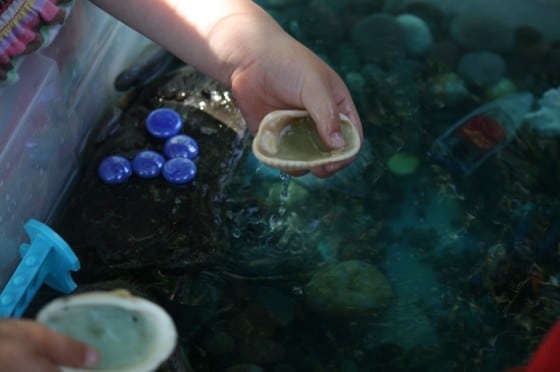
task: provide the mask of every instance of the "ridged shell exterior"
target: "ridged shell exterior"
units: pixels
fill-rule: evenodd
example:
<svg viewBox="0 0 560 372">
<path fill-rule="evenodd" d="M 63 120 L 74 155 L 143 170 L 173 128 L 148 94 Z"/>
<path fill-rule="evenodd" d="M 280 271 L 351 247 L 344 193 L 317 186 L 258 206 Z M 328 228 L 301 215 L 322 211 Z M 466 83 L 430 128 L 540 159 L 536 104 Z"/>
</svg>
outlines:
<svg viewBox="0 0 560 372">
<path fill-rule="evenodd" d="M 310 118 L 310 114 L 304 110 L 278 110 L 270 113 L 264 117 L 260 124 L 259 129 L 253 141 L 252 148 L 255 157 L 261 162 L 271 167 L 281 169 L 287 171 L 295 171 L 306 170 L 324 165 L 349 159 L 357 154 L 361 145 L 360 135 L 355 127 L 347 116 L 340 114 L 341 124 L 346 130 L 343 131 L 346 143 L 342 149 L 337 149 L 318 155 L 320 158 L 311 160 L 305 159 L 286 159 L 278 155 L 278 148 L 281 144 L 282 138 L 282 131 L 288 124 L 293 124 L 294 120 L 305 118 Z"/>
<path fill-rule="evenodd" d="M 48 326 L 54 317 L 61 317 L 71 309 L 83 311 L 89 307 L 108 307 L 131 312 L 131 315 L 143 317 L 142 322 L 146 321 L 150 328 L 156 331 L 147 341 L 150 345 L 145 345 L 147 352 L 134 362 L 129 365 L 117 368 L 91 369 L 80 369 L 61 367 L 62 371 L 84 371 L 101 370 L 107 372 L 144 372 L 155 371 L 171 354 L 176 346 L 177 338 L 177 332 L 174 324 L 167 312 L 154 303 L 143 298 L 132 296 L 125 290 L 117 290 L 113 291 L 97 291 L 63 297 L 51 302 L 41 309 L 37 316 L 37 321 Z M 99 328 L 104 326 L 98 322 Z"/>
</svg>

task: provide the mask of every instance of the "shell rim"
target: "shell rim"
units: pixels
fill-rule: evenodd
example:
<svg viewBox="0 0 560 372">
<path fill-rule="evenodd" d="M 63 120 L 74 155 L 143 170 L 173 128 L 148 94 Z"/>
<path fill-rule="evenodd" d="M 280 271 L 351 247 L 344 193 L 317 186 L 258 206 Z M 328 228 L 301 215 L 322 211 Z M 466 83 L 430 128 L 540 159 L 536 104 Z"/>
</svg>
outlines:
<svg viewBox="0 0 560 372">
<path fill-rule="evenodd" d="M 124 367 L 111 369 L 103 369 L 104 371 L 119 372 L 133 372 L 152 371 L 157 369 L 164 361 L 168 359 L 174 350 L 177 343 L 177 332 L 175 324 L 169 314 L 161 307 L 155 303 L 146 299 L 136 296 L 131 295 L 125 296 L 114 291 L 93 291 L 62 297 L 54 300 L 49 303 L 39 311 L 36 317 L 37 322 L 46 325 L 49 318 L 54 314 L 69 307 L 86 305 L 115 306 L 127 310 L 133 310 L 142 313 L 149 321 L 157 323 L 154 328 L 157 332 L 150 340 L 151 345 L 158 345 L 157 348 L 151 348 L 149 352 L 145 354 L 145 357 L 136 363 L 128 365 Z M 63 367 L 62 371 L 94 371 L 102 369 L 81 369 Z"/>
<path fill-rule="evenodd" d="M 340 112 L 341 125 L 348 125 L 351 129 L 351 138 L 345 140 L 349 141 L 351 146 L 343 151 L 338 150 L 340 153 L 333 157 L 325 158 L 312 161 L 300 160 L 288 160 L 275 158 L 262 153 L 258 147 L 258 144 L 261 139 L 263 131 L 262 129 L 267 122 L 276 122 L 288 117 L 306 117 L 310 116 L 309 112 L 305 110 L 278 110 L 268 113 L 262 120 L 259 129 L 253 140 L 252 149 L 254 156 L 262 163 L 271 167 L 287 171 L 293 171 L 306 170 L 332 163 L 343 161 L 351 158 L 359 152 L 361 145 L 360 137 L 358 131 L 352 121 L 344 114 Z M 332 150 L 331 154 L 336 153 L 337 150 Z"/>
</svg>

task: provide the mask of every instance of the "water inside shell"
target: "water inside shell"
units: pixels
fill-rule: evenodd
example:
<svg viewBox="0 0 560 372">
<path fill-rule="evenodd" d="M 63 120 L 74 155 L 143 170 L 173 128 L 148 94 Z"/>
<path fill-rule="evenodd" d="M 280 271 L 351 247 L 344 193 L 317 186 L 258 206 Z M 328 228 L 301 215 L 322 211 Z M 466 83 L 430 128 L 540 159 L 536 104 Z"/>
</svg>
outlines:
<svg viewBox="0 0 560 372">
<path fill-rule="evenodd" d="M 270 166 L 286 170 L 303 170 L 350 158 L 358 152 L 360 145 L 360 138 L 358 132 L 346 116 L 341 116 L 341 131 L 346 143 L 343 148 L 333 150 L 323 143 L 317 131 L 315 123 L 306 111 L 276 111 L 266 116 L 261 123 L 259 130 L 253 142 L 253 152 L 260 161 Z"/>
</svg>

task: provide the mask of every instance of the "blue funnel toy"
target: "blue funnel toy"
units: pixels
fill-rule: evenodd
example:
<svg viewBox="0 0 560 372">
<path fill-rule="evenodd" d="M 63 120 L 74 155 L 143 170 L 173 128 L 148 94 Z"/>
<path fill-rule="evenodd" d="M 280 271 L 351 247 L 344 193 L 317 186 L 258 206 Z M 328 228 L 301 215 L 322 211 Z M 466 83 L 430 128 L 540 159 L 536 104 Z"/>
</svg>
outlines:
<svg viewBox="0 0 560 372">
<path fill-rule="evenodd" d="M 20 245 L 21 261 L 0 295 L 0 318 L 13 317 L 21 317 L 43 283 L 54 289 L 64 293 L 71 293 L 77 286 L 71 277 L 70 272 L 79 270 L 80 266 L 79 260 L 69 246 L 59 235 L 46 225 L 31 218 L 24 226 L 30 238 L 31 244 L 24 243 Z"/>
</svg>

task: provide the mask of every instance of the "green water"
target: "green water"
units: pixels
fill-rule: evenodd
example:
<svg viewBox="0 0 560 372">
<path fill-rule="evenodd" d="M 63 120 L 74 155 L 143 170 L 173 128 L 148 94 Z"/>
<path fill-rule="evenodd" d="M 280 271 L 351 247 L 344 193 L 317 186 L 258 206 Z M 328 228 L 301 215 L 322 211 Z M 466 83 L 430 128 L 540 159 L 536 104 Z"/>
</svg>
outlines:
<svg viewBox="0 0 560 372">
<path fill-rule="evenodd" d="M 319 159 L 330 152 L 329 148 L 323 144 L 314 126 L 314 122 L 309 119 L 299 119 L 282 129 L 280 134 L 278 150 L 277 156 L 283 159 L 293 160 L 310 159 Z"/>
</svg>

